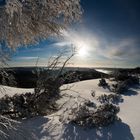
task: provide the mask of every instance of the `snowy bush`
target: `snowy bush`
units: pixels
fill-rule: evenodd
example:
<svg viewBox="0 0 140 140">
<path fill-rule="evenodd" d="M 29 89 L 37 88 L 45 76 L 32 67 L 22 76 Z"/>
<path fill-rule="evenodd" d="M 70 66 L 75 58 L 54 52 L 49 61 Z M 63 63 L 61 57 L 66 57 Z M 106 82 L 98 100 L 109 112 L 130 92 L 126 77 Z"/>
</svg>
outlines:
<svg viewBox="0 0 140 140">
<path fill-rule="evenodd" d="M 127 80 L 128 85 L 132 86 L 133 85 L 139 84 L 139 77 L 135 76 L 131 76 L 130 78 L 129 76 L 128 82 Z"/>
<path fill-rule="evenodd" d="M 122 73 L 118 72 L 119 73 L 116 73 L 112 76 L 114 76 L 116 81 L 123 81 L 129 78 L 129 76 L 127 72 L 126 73 Z"/>
<path fill-rule="evenodd" d="M 79 108 L 71 110 L 71 116 L 74 116 L 72 117 L 70 122 L 84 127 L 97 127 L 104 126 L 108 125 L 112 123 L 116 120 L 118 119 L 117 114 L 119 111 L 119 107 L 116 106 L 112 104 L 104 104 L 98 107 L 97 108 L 97 109 L 92 110 L 86 106 L 85 105 L 81 106 L 79 106 Z"/>
<path fill-rule="evenodd" d="M 29 93 L 18 95 L 17 94 L 12 97 L 10 97 L 6 96 L 0 99 L 0 114 L 4 115 L 9 116 L 12 118 L 25 118 L 32 117 L 38 115 L 46 115 L 51 113 L 57 110 L 56 103 L 57 100 L 61 97 L 60 94 L 60 88 L 63 84 L 63 82 L 66 77 L 62 77 L 62 72 L 63 74 L 64 69 L 68 62 L 74 55 L 76 53 L 72 52 L 71 56 L 70 54 L 69 50 L 68 52 L 62 52 L 57 56 L 54 58 L 49 60 L 46 70 L 47 71 L 40 72 L 42 71 L 37 71 L 38 80 L 37 82 L 37 86 L 35 89 L 33 94 Z"/>
<path fill-rule="evenodd" d="M 6 95 L 4 97 L 0 99 L 0 114 L 2 114 L 6 112 L 9 112 L 12 108 L 11 99 L 12 98 Z"/>
<path fill-rule="evenodd" d="M 116 87 L 115 92 L 116 93 L 118 94 L 122 94 L 127 91 L 129 87 L 128 86 L 127 82 L 125 81 L 121 82 L 119 82 Z"/>
<path fill-rule="evenodd" d="M 89 100 L 85 102 L 84 105 L 88 107 L 94 107 L 95 109 L 96 105 L 94 102 L 93 102 Z"/>
<path fill-rule="evenodd" d="M 0 99 L 0 114 L 6 116 L 6 117 L 15 118 L 27 118 L 32 117 L 38 115 L 45 115 L 49 113 L 54 112 L 55 109 L 56 111 L 56 105 L 55 101 L 48 96 L 47 98 L 46 94 L 48 93 L 41 93 L 40 95 L 30 94 L 32 93 L 28 93 L 24 94 L 18 95 L 17 94 L 12 97 L 6 96 Z"/>
<path fill-rule="evenodd" d="M 100 81 L 99 79 L 99 83 L 98 86 L 106 86 L 107 84 L 105 79 L 101 79 Z"/>
<path fill-rule="evenodd" d="M 130 76 L 129 78 L 123 81 L 120 81 L 116 83 L 118 84 L 114 84 L 113 87 L 114 88 L 113 91 L 118 94 L 124 94 L 124 92 L 126 92 L 130 87 L 134 85 L 139 84 L 139 78 L 134 76 Z"/>
<path fill-rule="evenodd" d="M 104 87 L 108 86 L 108 84 L 104 78 L 103 77 L 100 81 L 99 79 L 99 82 L 98 86 Z"/>
<path fill-rule="evenodd" d="M 114 73 L 113 76 L 114 77 L 116 81 L 124 81 L 129 80 L 130 84 L 139 84 L 139 77 L 137 76 L 135 76 L 131 74 L 126 71 L 127 72 L 122 72 Z"/>
<path fill-rule="evenodd" d="M 121 96 L 122 95 L 114 94 L 110 94 L 108 95 L 104 94 L 100 96 L 97 98 L 98 101 L 103 104 L 104 103 L 112 103 L 116 104 L 121 101 L 123 100 Z"/>
<path fill-rule="evenodd" d="M 93 124 L 98 127 L 99 126 L 104 126 L 108 125 L 112 123 L 116 120 L 118 120 L 117 114 L 119 111 L 120 110 L 119 107 L 116 106 L 112 104 L 104 104 L 100 106 L 99 106 L 95 112 L 94 113 L 92 119 L 93 117 Z"/>
</svg>

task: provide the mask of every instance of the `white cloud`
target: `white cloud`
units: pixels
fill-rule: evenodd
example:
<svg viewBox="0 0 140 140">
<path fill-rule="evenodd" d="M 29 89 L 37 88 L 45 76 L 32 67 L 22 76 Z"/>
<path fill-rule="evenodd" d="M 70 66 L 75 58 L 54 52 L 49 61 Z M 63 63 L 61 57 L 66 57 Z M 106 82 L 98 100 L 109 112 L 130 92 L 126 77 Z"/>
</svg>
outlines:
<svg viewBox="0 0 140 140">
<path fill-rule="evenodd" d="M 34 57 L 24 56 L 23 57 L 19 57 L 16 59 L 23 60 L 31 60 L 38 59 L 38 57 Z"/>
<path fill-rule="evenodd" d="M 66 47 L 71 45 L 71 43 L 69 42 L 64 42 L 66 41 L 62 42 L 59 42 L 51 44 L 50 46 L 57 47 Z"/>
<path fill-rule="evenodd" d="M 109 67 L 114 66 L 120 67 L 124 66 L 131 64 L 137 64 L 134 62 L 139 60 L 140 63 L 140 56 L 139 58 L 140 51 L 138 40 L 131 38 L 124 38 L 120 40 L 114 39 L 114 41 L 110 41 L 105 38 L 96 35 L 86 30 L 83 30 L 79 31 L 70 29 L 66 31 L 61 32 L 63 33 L 63 37 L 64 38 L 55 40 L 57 42 L 41 47 L 43 48 L 35 48 L 32 50 L 36 51 L 41 52 L 39 51 L 45 52 L 47 48 L 53 47 L 58 48 L 55 50 L 62 50 L 62 51 L 67 48 L 70 49 L 72 44 L 76 47 L 76 50 L 83 48 L 81 49 L 83 50 L 79 51 L 81 55 L 77 56 L 72 59 L 72 62 L 74 62 L 75 66 L 111 66 Z M 18 57 L 18 59 L 22 60 L 26 65 L 26 60 L 29 64 L 29 62 L 37 60 L 38 57 L 34 57 L 26 56 L 24 57 Z M 48 59 L 50 54 L 50 56 L 57 54 L 56 53 L 58 52 L 53 52 L 55 53 L 47 53 L 47 57 L 43 59 L 44 58 L 39 59 L 39 64 L 43 65 L 46 64 L 46 59 Z M 130 63 L 130 61 L 132 61 L 135 63 Z M 85 55 L 85 57 L 82 56 Z"/>
<path fill-rule="evenodd" d="M 122 40 L 111 43 L 108 42 L 108 45 L 105 50 L 104 50 L 102 54 L 106 57 L 111 59 L 126 60 L 134 59 L 134 60 L 138 58 L 139 58 L 140 49 L 138 45 L 138 41 L 136 39 L 126 38 L 127 39 L 122 39 Z"/>
<path fill-rule="evenodd" d="M 63 37 L 64 42 L 66 43 L 66 41 L 70 48 L 72 44 L 75 48 L 78 53 L 78 51 L 81 52 L 81 49 L 87 51 L 83 54 L 87 54 L 88 58 L 89 57 L 93 54 L 95 53 L 96 55 L 96 50 L 99 48 L 100 44 L 100 40 L 97 36 L 92 33 L 92 34 L 85 30 L 79 31 L 74 30 L 70 29 L 68 30 L 62 31 Z"/>
</svg>

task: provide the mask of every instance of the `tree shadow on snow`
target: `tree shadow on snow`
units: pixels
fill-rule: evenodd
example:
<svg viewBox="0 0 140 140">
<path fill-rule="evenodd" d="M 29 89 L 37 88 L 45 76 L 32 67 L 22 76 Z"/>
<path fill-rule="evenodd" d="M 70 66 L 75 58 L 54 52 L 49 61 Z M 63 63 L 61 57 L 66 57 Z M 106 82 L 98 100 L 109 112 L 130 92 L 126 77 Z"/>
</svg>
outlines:
<svg viewBox="0 0 140 140">
<path fill-rule="evenodd" d="M 127 96 L 134 96 L 138 94 L 138 92 L 132 89 L 128 89 L 127 92 L 126 92 L 122 95 Z"/>
<path fill-rule="evenodd" d="M 44 124 L 48 123 L 49 119 L 45 117 L 41 116 L 43 117 L 40 116 L 39 117 L 35 117 L 27 120 L 24 120 L 22 123 L 24 127 L 28 129 L 28 132 L 29 130 L 31 134 L 32 132 L 33 137 L 30 139 L 33 140 L 31 139 L 35 140 L 39 140 L 44 137 L 48 135 L 49 135 L 47 131 L 42 131 L 43 129 Z"/>
<path fill-rule="evenodd" d="M 118 121 L 113 124 L 107 127 L 100 128 L 96 129 L 86 129 L 84 130 L 83 128 L 70 124 L 66 126 L 65 125 L 65 129 L 61 138 L 61 139 L 66 140 L 134 140 L 134 137 L 130 129 L 130 127 L 126 124 L 120 121 Z"/>
<path fill-rule="evenodd" d="M 124 96 L 133 96 L 137 95 L 139 90 L 140 90 L 140 84 L 136 84 L 138 85 L 134 85 L 125 92 Z"/>
<path fill-rule="evenodd" d="M 136 85 L 131 86 L 135 89 L 140 89 L 140 84 L 136 84 Z"/>
</svg>

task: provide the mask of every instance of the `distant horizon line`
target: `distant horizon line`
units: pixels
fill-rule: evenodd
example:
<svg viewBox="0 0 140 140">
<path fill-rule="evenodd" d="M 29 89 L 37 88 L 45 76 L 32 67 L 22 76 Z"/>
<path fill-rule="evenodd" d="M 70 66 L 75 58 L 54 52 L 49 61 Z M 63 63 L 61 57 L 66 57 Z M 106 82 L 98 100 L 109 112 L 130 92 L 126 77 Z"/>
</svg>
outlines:
<svg viewBox="0 0 140 140">
<path fill-rule="evenodd" d="M 84 68 L 95 69 L 129 69 L 140 68 L 140 66 L 132 67 L 92 67 L 94 66 L 90 67 L 86 66 L 85 67 L 81 66 L 67 66 L 64 68 L 78 68 L 76 69 L 80 68 Z M 37 67 L 43 68 L 47 68 L 47 66 L 10 66 L 8 67 L 9 66 L 3 68 L 39 68 Z M 60 65 L 59 67 L 61 67 Z M 0 67 L 0 69 L 1 69 L 1 68 Z"/>
</svg>

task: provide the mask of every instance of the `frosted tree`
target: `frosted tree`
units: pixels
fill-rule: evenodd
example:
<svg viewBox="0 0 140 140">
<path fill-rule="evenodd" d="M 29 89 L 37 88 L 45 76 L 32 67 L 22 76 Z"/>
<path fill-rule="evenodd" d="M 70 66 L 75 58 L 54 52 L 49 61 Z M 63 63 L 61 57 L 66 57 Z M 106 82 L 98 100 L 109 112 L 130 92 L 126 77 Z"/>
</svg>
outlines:
<svg viewBox="0 0 140 140">
<path fill-rule="evenodd" d="M 1 68 L 7 63 L 5 63 L 8 58 L 8 57 L 7 53 L 2 53 L 4 52 L 2 47 L 1 47 L 3 44 L 13 50 L 22 45 L 26 46 L 26 45 L 38 43 L 37 42 L 42 39 L 45 39 L 51 36 L 60 35 L 62 30 L 66 28 L 69 25 L 74 22 L 79 21 L 82 14 L 82 9 L 80 5 L 80 0 L 0 0 L 0 57 L 1 55 L 0 62 L 0 67 Z M 0 73 L 2 75 L 3 74 L 1 69 L 0 68 Z"/>
<path fill-rule="evenodd" d="M 49 37 L 50 36 L 52 36 L 60 34 L 62 30 L 72 23 L 79 20 L 82 14 L 82 9 L 80 5 L 80 0 L 1 0 L 0 3 L 0 41 L 5 41 L 6 45 L 11 48 L 15 49 L 17 47 L 21 45 L 26 45 L 36 43 L 41 39 L 45 39 Z"/>
<path fill-rule="evenodd" d="M 82 10 L 80 4 L 80 0 L 0 0 L 0 45 L 4 42 L 5 45 L 13 50 L 22 45 L 26 45 L 38 43 L 37 42 L 42 39 L 46 39 L 51 36 L 60 35 L 62 30 L 66 28 L 67 26 L 76 21 L 79 21 L 82 14 Z M 0 115 L 0 135 L 1 139 L 6 139 L 4 140 L 12 139 L 10 140 L 15 139 L 15 137 L 11 137 L 11 133 L 16 132 L 16 126 L 19 123 L 15 121 L 13 125 L 13 121 L 6 118 L 4 118 L 4 120 L 2 115 Z M 8 58 L 7 53 L 3 53 L 3 49 L 0 48 L 0 67 L 3 67 L 5 65 Z M 4 72 L 1 69 L 0 70 L 0 72 Z M 26 138 L 30 140 L 30 137 Z M 16 137 L 17 139 L 17 134 Z"/>
</svg>

